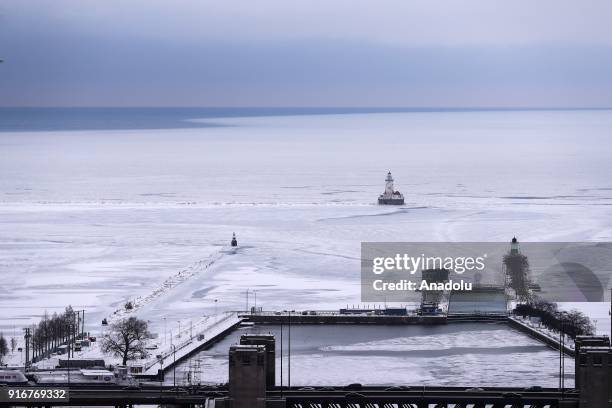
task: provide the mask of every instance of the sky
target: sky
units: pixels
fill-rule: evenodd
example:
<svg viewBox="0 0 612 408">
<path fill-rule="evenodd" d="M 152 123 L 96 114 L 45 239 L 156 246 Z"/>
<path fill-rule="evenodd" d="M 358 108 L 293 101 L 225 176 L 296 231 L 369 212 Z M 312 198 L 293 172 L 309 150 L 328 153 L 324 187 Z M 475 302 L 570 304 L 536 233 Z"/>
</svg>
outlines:
<svg viewBox="0 0 612 408">
<path fill-rule="evenodd" d="M 501 107 L 612 107 L 612 3 L 608 0 L 379 0 L 216 0 L 131 0 L 1 0 L 0 9 L 0 91 L 0 106 L 292 106 Z"/>
</svg>

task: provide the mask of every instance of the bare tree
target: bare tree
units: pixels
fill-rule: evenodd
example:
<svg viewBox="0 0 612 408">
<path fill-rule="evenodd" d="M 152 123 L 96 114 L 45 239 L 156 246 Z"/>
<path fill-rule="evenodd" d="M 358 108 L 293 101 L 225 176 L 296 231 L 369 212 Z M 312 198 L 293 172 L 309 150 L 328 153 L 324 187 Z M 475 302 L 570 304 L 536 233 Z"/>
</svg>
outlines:
<svg viewBox="0 0 612 408">
<path fill-rule="evenodd" d="M 518 253 L 515 254 L 506 254 L 503 259 L 503 262 L 506 268 L 506 273 L 509 278 L 509 287 L 513 289 L 519 302 L 528 302 L 533 298 L 530 290 L 529 271 L 529 263 L 528 259 L 525 255 Z"/>
<path fill-rule="evenodd" d="M 578 335 L 593 335 L 595 332 L 595 327 L 588 316 L 577 310 L 571 310 L 565 314 L 565 322 L 566 328 L 564 327 L 567 334 L 574 338 Z"/>
<path fill-rule="evenodd" d="M 0 365 L 3 361 L 4 356 L 8 354 L 8 347 L 7 342 L 3 335 L 0 332 Z"/>
<path fill-rule="evenodd" d="M 577 310 L 568 311 L 559 311 L 556 304 L 545 301 L 535 297 L 535 300 L 529 303 L 522 304 L 518 304 L 515 309 L 516 314 L 524 316 L 531 316 L 540 318 L 541 324 L 545 327 L 558 332 L 562 332 L 574 339 L 579 335 L 593 335 L 595 332 L 595 328 L 589 317 Z"/>
<path fill-rule="evenodd" d="M 134 317 L 130 317 L 112 324 L 110 332 L 103 337 L 101 341 L 101 348 L 104 353 L 111 354 L 122 359 L 122 364 L 125 366 L 128 360 L 132 360 L 138 357 L 147 357 L 146 343 L 153 337 L 148 330 L 147 322 Z"/>
<path fill-rule="evenodd" d="M 426 269 L 421 272 L 421 278 L 429 284 L 434 283 L 444 283 L 448 281 L 450 272 L 446 269 Z M 442 301 L 442 297 L 445 291 L 439 290 L 423 290 L 421 294 L 421 304 L 429 303 L 433 303 L 438 304 Z"/>
</svg>

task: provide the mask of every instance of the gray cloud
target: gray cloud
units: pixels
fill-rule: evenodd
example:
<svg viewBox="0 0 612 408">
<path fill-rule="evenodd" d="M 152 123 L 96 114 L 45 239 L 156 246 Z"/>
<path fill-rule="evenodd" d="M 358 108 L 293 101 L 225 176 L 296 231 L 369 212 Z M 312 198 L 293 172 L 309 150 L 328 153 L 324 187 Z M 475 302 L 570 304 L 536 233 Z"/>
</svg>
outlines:
<svg viewBox="0 0 612 408">
<path fill-rule="evenodd" d="M 379 1 L 184 1 L 82 2 L 61 0 L 34 2 L 3 1 L 0 19 L 0 58 L 7 60 L 0 67 L 1 105 L 296 105 L 525 106 L 612 106 L 612 29 L 608 23 L 612 8 L 609 2 L 582 1 L 579 10 L 573 1 Z"/>
</svg>

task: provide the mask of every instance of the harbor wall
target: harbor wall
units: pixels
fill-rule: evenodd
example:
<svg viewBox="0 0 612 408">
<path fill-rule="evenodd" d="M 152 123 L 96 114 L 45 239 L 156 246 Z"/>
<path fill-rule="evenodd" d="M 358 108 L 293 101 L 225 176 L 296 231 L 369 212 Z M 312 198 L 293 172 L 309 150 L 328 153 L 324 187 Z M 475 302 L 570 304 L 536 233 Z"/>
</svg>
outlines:
<svg viewBox="0 0 612 408">
<path fill-rule="evenodd" d="M 246 321 L 258 324 L 298 324 L 362 324 L 385 325 L 408 325 L 412 324 L 419 325 L 429 325 L 446 324 L 446 316 L 441 315 L 437 316 L 417 316 L 413 315 L 405 316 L 386 316 L 376 315 L 372 316 L 364 315 L 343 315 L 339 314 L 331 315 L 303 315 L 299 314 L 290 316 L 287 314 L 278 315 L 270 314 L 247 314 L 242 316 Z"/>
<path fill-rule="evenodd" d="M 529 336 L 538 340 L 559 351 L 560 347 L 559 339 L 555 339 L 542 333 L 512 317 L 508 317 L 507 321 L 508 325 L 528 335 Z M 575 357 L 575 350 L 567 346 L 563 346 L 563 351 L 567 356 Z"/>
</svg>

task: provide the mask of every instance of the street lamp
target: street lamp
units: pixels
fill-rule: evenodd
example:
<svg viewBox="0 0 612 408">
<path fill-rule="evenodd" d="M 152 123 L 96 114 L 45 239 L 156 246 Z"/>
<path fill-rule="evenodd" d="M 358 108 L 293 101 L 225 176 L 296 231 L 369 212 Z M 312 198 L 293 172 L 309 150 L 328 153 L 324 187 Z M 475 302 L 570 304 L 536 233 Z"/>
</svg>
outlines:
<svg viewBox="0 0 612 408">
<path fill-rule="evenodd" d="M 288 313 L 288 362 L 287 379 L 288 387 L 290 390 L 291 382 L 291 313 L 295 311 L 293 310 L 285 310 L 284 312 Z"/>
<path fill-rule="evenodd" d="M 291 312 L 293 311 L 289 311 L 288 332 L 288 376 L 288 388 L 290 391 L 291 383 Z"/>
<path fill-rule="evenodd" d="M 172 345 L 173 357 L 173 385 L 176 391 L 176 350 L 176 345 Z"/>
<path fill-rule="evenodd" d="M 74 320 L 73 321 L 68 323 L 68 343 L 67 354 L 68 352 L 67 358 L 68 364 L 67 362 L 68 368 L 68 387 L 70 387 L 71 377 L 71 372 L 70 355 L 72 347 L 72 343 L 71 334 L 73 332 L 74 326 L 73 327 Z M 73 318 L 74 319 L 74 315 Z"/>
<path fill-rule="evenodd" d="M 164 325 L 164 345 L 168 344 L 167 343 L 167 334 L 166 321 L 166 317 L 163 317 Z"/>
<path fill-rule="evenodd" d="M 565 312 L 561 312 L 559 323 L 559 348 L 560 352 L 559 359 L 559 388 L 563 399 L 564 389 L 564 373 L 565 367 L 564 368 L 565 359 L 564 361 L 565 354 L 564 350 L 565 346 L 565 335 L 564 331 L 565 329 L 565 324 L 567 320 L 567 315 Z"/>
<path fill-rule="evenodd" d="M 160 370 L 159 374 L 160 380 L 160 404 L 161 406 L 162 398 L 162 389 L 164 377 L 163 364 L 163 356 L 161 353 L 158 358 L 158 360 L 160 364 Z"/>
<path fill-rule="evenodd" d="M 280 367 L 280 376 L 281 384 L 280 393 L 282 399 L 283 393 L 283 388 L 284 384 L 283 379 L 283 353 L 284 355 L 283 348 L 283 321 L 281 317 L 280 322 L 280 352 L 281 356 Z"/>
</svg>

